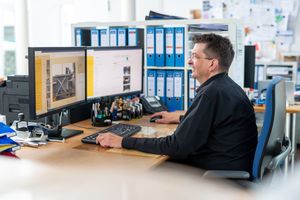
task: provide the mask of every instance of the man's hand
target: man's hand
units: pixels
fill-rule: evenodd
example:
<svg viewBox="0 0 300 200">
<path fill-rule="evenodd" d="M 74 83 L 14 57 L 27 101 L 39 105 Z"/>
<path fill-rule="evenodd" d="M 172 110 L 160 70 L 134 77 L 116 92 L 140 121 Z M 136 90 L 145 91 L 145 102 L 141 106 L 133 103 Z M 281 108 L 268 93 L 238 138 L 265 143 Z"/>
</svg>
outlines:
<svg viewBox="0 0 300 200">
<path fill-rule="evenodd" d="M 107 147 L 120 148 L 122 147 L 122 143 L 123 137 L 121 137 L 117 135 L 110 133 L 106 133 L 104 134 L 99 134 L 97 138 L 96 139 L 96 144 L 100 144 L 103 147 Z"/>
<path fill-rule="evenodd" d="M 165 124 L 171 124 L 173 123 L 178 124 L 180 122 L 179 117 L 180 119 L 180 114 L 178 113 L 170 112 L 172 113 L 164 111 L 163 112 L 159 112 L 155 113 L 154 114 L 150 116 L 150 118 L 158 116 L 161 116 L 161 119 L 158 119 L 154 122 L 158 123 Z"/>
</svg>

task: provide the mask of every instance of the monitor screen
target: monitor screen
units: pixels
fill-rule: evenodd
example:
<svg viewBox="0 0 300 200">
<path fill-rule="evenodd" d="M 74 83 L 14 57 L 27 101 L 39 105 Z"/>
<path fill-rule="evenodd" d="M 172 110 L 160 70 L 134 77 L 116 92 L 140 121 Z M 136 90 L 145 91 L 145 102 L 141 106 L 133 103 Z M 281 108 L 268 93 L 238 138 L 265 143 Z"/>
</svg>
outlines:
<svg viewBox="0 0 300 200">
<path fill-rule="evenodd" d="M 89 99 L 109 96 L 124 95 L 142 92 L 142 61 L 143 56 L 141 48 L 132 48 L 128 47 L 120 48 L 121 47 L 113 48 L 105 48 L 91 48 L 87 49 L 87 98 Z"/>
<path fill-rule="evenodd" d="M 44 48 L 29 48 L 28 51 L 29 67 L 30 109 L 30 118 L 34 119 L 42 117 L 61 111 L 62 109 L 69 108 L 86 100 L 86 68 L 85 64 L 86 54 L 85 49 L 81 47 L 60 47 L 56 48 L 46 47 Z"/>
</svg>

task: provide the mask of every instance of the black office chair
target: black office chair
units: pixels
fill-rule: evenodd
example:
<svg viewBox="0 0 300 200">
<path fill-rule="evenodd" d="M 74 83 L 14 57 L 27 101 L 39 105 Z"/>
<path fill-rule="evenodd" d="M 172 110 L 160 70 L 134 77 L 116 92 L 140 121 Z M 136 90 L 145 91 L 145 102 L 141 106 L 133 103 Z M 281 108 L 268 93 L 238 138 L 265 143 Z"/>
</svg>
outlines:
<svg viewBox="0 0 300 200">
<path fill-rule="evenodd" d="M 285 131 L 286 111 L 285 113 L 286 104 L 285 87 L 283 79 L 280 77 L 275 77 L 267 88 L 266 103 L 266 107 L 263 124 L 262 130 L 258 138 L 258 142 L 253 163 L 252 170 L 251 174 L 245 171 L 212 170 L 206 171 L 204 174 L 205 177 L 222 178 L 244 180 L 248 180 L 254 182 L 260 182 L 266 175 L 271 173 L 275 175 L 281 173 L 281 165 L 291 152 L 291 143 L 289 138 L 285 137 Z"/>
</svg>

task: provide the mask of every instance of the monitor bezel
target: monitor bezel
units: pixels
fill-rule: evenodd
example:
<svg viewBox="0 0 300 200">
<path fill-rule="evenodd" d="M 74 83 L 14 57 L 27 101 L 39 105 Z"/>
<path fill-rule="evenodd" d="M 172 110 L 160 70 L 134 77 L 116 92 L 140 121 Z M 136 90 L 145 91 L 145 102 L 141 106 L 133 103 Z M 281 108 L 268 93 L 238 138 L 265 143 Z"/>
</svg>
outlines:
<svg viewBox="0 0 300 200">
<path fill-rule="evenodd" d="M 85 47 L 28 47 L 28 60 L 29 82 L 29 109 L 30 119 L 34 119 L 33 120 L 49 116 L 60 112 L 65 109 L 71 109 L 87 101 L 87 97 L 86 95 L 87 93 L 85 90 L 84 99 L 64 106 L 57 108 L 54 109 L 45 113 L 37 115 L 36 110 L 36 105 L 35 80 L 35 54 L 37 51 L 41 51 L 46 53 L 49 52 L 49 53 L 54 52 L 52 53 L 59 52 L 65 52 L 80 51 L 84 52 L 84 56 L 85 82 L 85 89 L 86 91 L 86 86 L 87 82 L 86 80 L 87 76 L 86 73 L 87 69 L 86 64 L 86 58 L 87 52 Z"/>
<path fill-rule="evenodd" d="M 141 74 L 141 90 L 134 91 L 122 93 L 114 94 L 105 96 L 89 97 L 88 99 L 87 92 L 87 86 L 88 88 L 87 81 L 87 75 L 86 78 L 86 97 L 87 101 L 92 101 L 97 100 L 101 98 L 113 97 L 120 96 L 130 96 L 139 95 L 143 93 L 144 87 L 144 52 L 142 47 L 138 46 L 126 46 L 122 47 L 118 46 L 114 47 L 100 47 L 92 46 L 90 47 L 86 47 L 86 59 L 87 57 L 87 52 L 88 50 L 103 51 L 125 50 L 141 50 L 142 59 L 141 68 L 142 73 Z M 86 64 L 86 69 L 87 67 L 87 63 Z M 87 58 L 86 61 L 87 62 Z"/>
</svg>

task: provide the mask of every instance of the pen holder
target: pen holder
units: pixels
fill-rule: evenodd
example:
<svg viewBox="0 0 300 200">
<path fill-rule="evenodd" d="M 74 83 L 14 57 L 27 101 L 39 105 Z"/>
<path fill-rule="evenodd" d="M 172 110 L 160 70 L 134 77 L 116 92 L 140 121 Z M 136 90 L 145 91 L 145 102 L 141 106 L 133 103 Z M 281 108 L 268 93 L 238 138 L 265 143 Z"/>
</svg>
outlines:
<svg viewBox="0 0 300 200">
<path fill-rule="evenodd" d="M 112 120 L 110 119 L 102 118 L 98 118 L 92 117 L 92 125 L 97 127 L 101 127 L 110 126 L 112 124 Z"/>
</svg>

